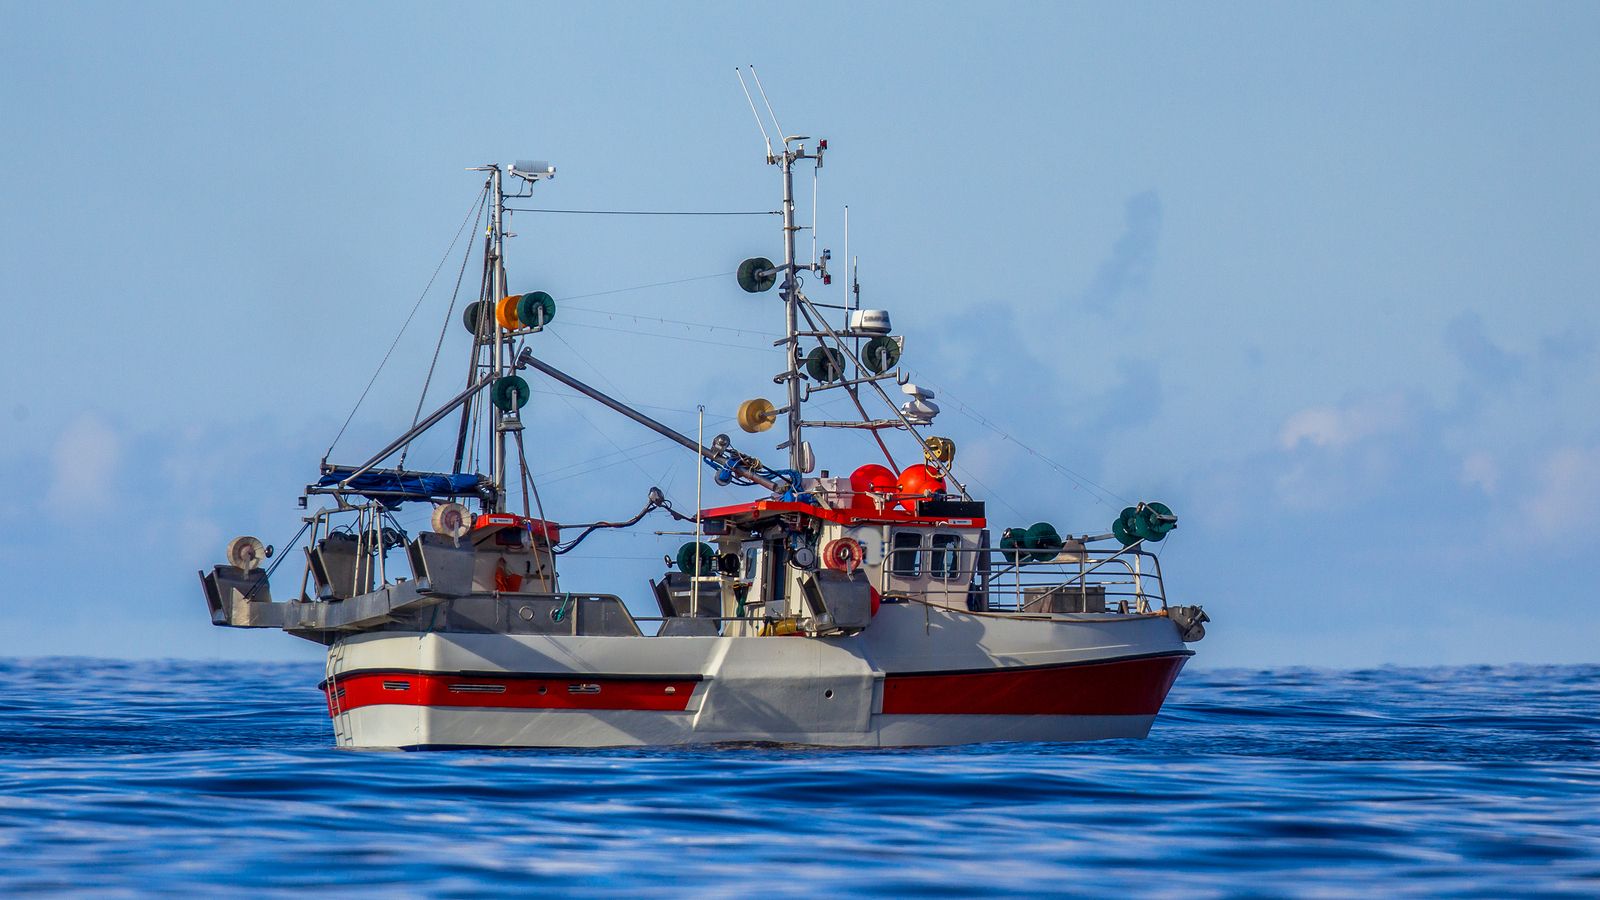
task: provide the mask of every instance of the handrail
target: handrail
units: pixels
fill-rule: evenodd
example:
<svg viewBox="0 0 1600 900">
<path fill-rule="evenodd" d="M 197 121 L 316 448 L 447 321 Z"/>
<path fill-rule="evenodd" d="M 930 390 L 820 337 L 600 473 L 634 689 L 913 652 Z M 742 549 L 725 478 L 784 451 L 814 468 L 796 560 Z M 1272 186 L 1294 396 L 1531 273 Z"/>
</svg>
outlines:
<svg viewBox="0 0 1600 900">
<path fill-rule="evenodd" d="M 928 591 L 930 597 L 942 597 L 947 601 L 958 601 L 976 589 L 991 608 L 1022 608 L 1037 598 L 1056 592 L 1068 592 L 1086 596 L 1092 591 L 1120 604 L 1130 602 L 1140 610 L 1166 606 L 1165 588 L 1158 557 L 1137 543 L 1125 546 L 1100 548 L 1089 546 L 1060 551 L 1049 560 L 1030 560 L 1027 548 L 959 547 L 888 549 L 885 554 L 885 577 L 913 577 L 893 574 L 895 553 L 957 554 L 958 561 L 952 578 L 933 575 L 934 584 Z M 927 577 L 932 567 L 919 569 L 918 579 Z"/>
</svg>

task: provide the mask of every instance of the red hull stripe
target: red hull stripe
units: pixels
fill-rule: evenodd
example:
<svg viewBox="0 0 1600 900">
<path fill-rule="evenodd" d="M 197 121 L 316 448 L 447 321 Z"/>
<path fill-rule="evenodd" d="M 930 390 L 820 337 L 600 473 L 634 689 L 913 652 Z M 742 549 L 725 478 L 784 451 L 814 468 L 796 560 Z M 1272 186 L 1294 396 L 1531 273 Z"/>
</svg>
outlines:
<svg viewBox="0 0 1600 900">
<path fill-rule="evenodd" d="M 891 674 L 885 677 L 882 712 L 886 714 L 1090 715 L 1155 715 L 1190 653 L 1184 653 L 1105 662 L 955 673 Z"/>
<path fill-rule="evenodd" d="M 341 675 L 327 690 L 330 715 L 372 705 L 391 705 L 517 709 L 684 711 L 699 678 L 665 679 L 631 679 L 623 677 L 502 677 L 369 671 Z"/>
</svg>

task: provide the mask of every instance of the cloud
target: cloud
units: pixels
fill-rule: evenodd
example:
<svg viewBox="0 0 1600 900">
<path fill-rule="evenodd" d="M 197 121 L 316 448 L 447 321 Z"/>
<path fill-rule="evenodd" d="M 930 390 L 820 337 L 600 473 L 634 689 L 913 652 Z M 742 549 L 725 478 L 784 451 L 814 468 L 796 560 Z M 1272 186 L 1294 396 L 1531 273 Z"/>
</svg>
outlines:
<svg viewBox="0 0 1600 900">
<path fill-rule="evenodd" d="M 1463 459 L 1460 471 L 1460 479 L 1463 484 L 1476 487 L 1488 496 L 1496 493 L 1500 479 L 1499 467 L 1492 456 L 1480 450 L 1469 454 Z"/>
<path fill-rule="evenodd" d="M 1581 362 L 1586 360 L 1594 354 L 1597 344 L 1591 335 L 1573 330 L 1567 330 L 1560 333 L 1543 337 L 1539 340 L 1539 356 L 1541 361 L 1553 363 Z"/>
<path fill-rule="evenodd" d="M 1356 400 L 1341 406 L 1317 406 L 1304 409 L 1291 415 L 1280 429 L 1279 442 L 1283 450 L 1292 451 L 1303 445 L 1336 450 L 1349 446 L 1367 438 L 1400 430 L 1409 420 L 1409 405 L 1403 395 L 1395 393 Z"/>
<path fill-rule="evenodd" d="M 1406 441 L 1419 417 L 1415 404 L 1401 393 L 1359 397 L 1342 404 L 1308 407 L 1288 416 L 1278 434 L 1280 453 L 1268 465 L 1277 474 L 1272 480 L 1274 497 L 1286 508 L 1301 510 L 1325 510 L 1357 505 L 1384 488 L 1407 463 Z"/>
<path fill-rule="evenodd" d="M 1475 312 L 1467 312 L 1457 316 L 1447 324 L 1444 337 L 1447 346 L 1473 377 L 1485 381 L 1503 382 L 1516 378 L 1522 370 L 1523 360 L 1518 356 L 1503 349 L 1487 336 L 1481 316 Z"/>
<path fill-rule="evenodd" d="M 1150 424 L 1158 418 L 1163 402 L 1163 388 L 1158 365 L 1147 358 L 1133 359 L 1124 358 L 1115 364 L 1117 379 L 1104 393 L 1101 399 L 1102 409 L 1092 426 L 1095 431 L 1126 430 Z"/>
<path fill-rule="evenodd" d="M 73 421 L 59 436 L 51 454 L 53 477 L 46 501 L 52 513 L 62 518 L 103 509 L 114 493 L 115 476 L 121 455 L 121 443 L 117 434 L 100 417 L 85 415 Z"/>
<path fill-rule="evenodd" d="M 1600 524 L 1600 447 L 1567 446 L 1557 449 L 1547 456 L 1539 467 L 1532 490 L 1522 502 L 1515 526 L 1518 533 L 1543 541 L 1594 540 L 1592 534 Z"/>
<path fill-rule="evenodd" d="M 1092 310 L 1107 311 L 1127 294 L 1145 290 L 1155 261 L 1163 219 L 1160 197 L 1153 191 L 1144 191 L 1126 200 L 1124 230 L 1113 246 L 1110 256 L 1101 263 L 1083 295 L 1083 303 Z"/>
</svg>

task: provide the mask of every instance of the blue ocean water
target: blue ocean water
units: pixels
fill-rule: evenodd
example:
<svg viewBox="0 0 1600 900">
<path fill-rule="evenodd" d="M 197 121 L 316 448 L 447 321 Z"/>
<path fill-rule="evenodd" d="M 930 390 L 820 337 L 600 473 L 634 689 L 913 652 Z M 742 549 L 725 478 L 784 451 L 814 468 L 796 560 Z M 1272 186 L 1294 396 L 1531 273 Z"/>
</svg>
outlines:
<svg viewBox="0 0 1600 900">
<path fill-rule="evenodd" d="M 769 748 L 401 753 L 334 751 L 313 666 L 58 660 L 0 661 L 0 892 L 271 894 L 310 889 L 343 894 L 837 895 L 1126 894 L 1161 896 L 1598 896 L 1600 888 L 1600 666 L 1185 672 L 1149 740 L 1070 745 L 996 744 L 944 749 L 849 751 Z"/>
</svg>

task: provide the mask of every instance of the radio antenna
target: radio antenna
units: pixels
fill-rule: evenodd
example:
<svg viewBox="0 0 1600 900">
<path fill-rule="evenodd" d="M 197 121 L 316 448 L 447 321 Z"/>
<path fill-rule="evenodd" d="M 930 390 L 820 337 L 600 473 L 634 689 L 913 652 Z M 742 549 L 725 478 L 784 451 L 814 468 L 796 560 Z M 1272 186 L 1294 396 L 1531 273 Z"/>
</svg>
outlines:
<svg viewBox="0 0 1600 900">
<path fill-rule="evenodd" d="M 777 119 L 757 73 L 753 64 L 750 64 L 751 73 L 765 104 L 777 132 L 782 140 L 786 142 L 787 138 L 784 133 Z"/>
<path fill-rule="evenodd" d="M 743 78 L 741 69 L 736 67 L 736 76 L 746 97 L 765 144 L 767 157 L 770 161 L 773 157 L 772 147 L 768 135 Z"/>
<path fill-rule="evenodd" d="M 858 293 L 855 288 L 854 264 L 851 260 L 849 249 L 849 205 L 845 204 L 843 210 L 844 257 L 846 262 L 848 278 L 848 283 L 846 301 L 847 310 L 851 308 L 852 297 Z"/>
<path fill-rule="evenodd" d="M 818 171 L 820 167 L 813 167 L 813 206 L 811 220 L 811 254 L 813 267 L 817 262 L 817 232 L 818 210 Z"/>
</svg>

